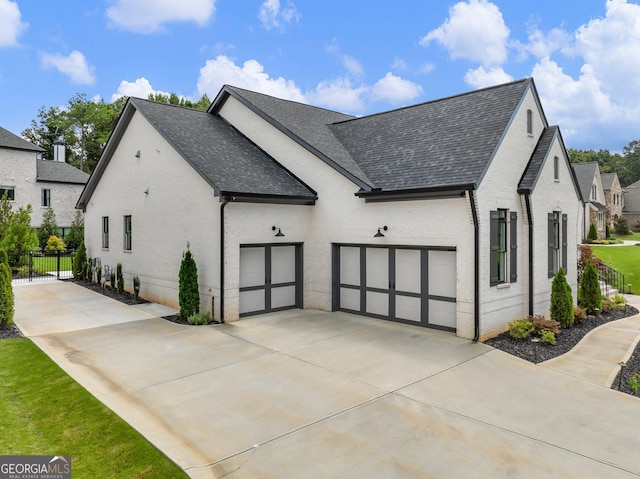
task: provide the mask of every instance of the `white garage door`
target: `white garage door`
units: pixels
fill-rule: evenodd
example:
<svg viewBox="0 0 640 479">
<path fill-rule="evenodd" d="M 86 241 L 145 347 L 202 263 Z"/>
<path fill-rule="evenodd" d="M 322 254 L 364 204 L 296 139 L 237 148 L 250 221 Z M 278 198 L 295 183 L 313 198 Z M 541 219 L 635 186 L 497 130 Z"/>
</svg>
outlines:
<svg viewBox="0 0 640 479">
<path fill-rule="evenodd" d="M 334 273 L 340 278 L 334 288 L 334 305 L 335 309 L 396 321 L 451 330 L 456 329 L 456 251 L 451 249 L 406 247 L 380 247 L 353 245 L 335 245 L 334 250 Z"/>
<path fill-rule="evenodd" d="M 301 267 L 301 245 L 273 245 L 241 246 L 240 253 L 240 315 L 258 314 L 273 311 L 301 307 L 301 280 L 302 276 Z"/>
</svg>

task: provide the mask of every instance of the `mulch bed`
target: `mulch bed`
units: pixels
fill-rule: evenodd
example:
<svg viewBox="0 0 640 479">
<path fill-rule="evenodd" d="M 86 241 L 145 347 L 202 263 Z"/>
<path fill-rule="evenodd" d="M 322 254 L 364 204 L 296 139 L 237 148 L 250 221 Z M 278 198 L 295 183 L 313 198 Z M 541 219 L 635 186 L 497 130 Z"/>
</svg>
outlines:
<svg viewBox="0 0 640 479">
<path fill-rule="evenodd" d="M 613 310 L 604 312 L 595 317 L 591 316 L 586 320 L 575 324 L 570 328 L 561 330 L 560 334 L 556 335 L 556 345 L 548 345 L 540 342 L 534 343 L 530 340 L 513 340 L 507 331 L 498 336 L 485 341 L 486 344 L 533 363 L 539 363 L 561 355 L 569 351 L 590 331 L 596 327 L 606 323 L 638 314 L 638 309 L 628 306 L 626 311 Z M 628 383 L 628 379 L 640 369 L 640 344 L 638 344 L 633 354 L 624 366 L 622 381 L 617 377 L 613 382 L 612 389 L 635 395 Z"/>
</svg>

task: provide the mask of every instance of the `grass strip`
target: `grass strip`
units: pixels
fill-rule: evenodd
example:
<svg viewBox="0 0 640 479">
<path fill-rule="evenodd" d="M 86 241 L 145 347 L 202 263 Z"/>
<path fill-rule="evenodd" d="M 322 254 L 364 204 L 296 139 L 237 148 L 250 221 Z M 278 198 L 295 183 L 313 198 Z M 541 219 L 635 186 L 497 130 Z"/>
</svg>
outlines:
<svg viewBox="0 0 640 479">
<path fill-rule="evenodd" d="M 0 455 L 70 455 L 72 459 L 72 476 L 78 478 L 186 478 L 185 473 L 129 425 L 89 393 L 60 368 L 27 338 L 0 340 L 0 425 Z"/>
<path fill-rule="evenodd" d="M 628 292 L 627 284 L 631 284 L 631 291 L 635 294 L 640 294 L 640 246 L 600 246 L 590 245 L 594 256 L 600 259 L 607 265 L 625 275 L 625 292 Z"/>
</svg>

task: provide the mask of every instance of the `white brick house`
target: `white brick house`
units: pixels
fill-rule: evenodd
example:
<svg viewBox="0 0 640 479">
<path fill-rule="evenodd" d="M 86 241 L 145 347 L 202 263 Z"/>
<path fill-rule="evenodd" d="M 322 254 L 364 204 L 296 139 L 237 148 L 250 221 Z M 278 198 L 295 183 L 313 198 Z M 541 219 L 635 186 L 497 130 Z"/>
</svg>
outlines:
<svg viewBox="0 0 640 479">
<path fill-rule="evenodd" d="M 56 215 L 56 221 L 63 235 L 68 233 L 76 212 L 75 205 L 90 175 L 66 163 L 64 159 L 64 147 L 58 150 L 58 157 L 53 160 L 42 159 L 43 149 L 0 127 L 0 196 L 7 192 L 14 208 L 15 209 L 31 204 L 33 211 L 31 219 L 32 226 L 39 227 L 46 209 L 50 204 Z"/>
<path fill-rule="evenodd" d="M 188 244 L 198 264 L 202 309 L 213 310 L 214 318 L 233 321 L 247 315 L 295 307 L 342 311 L 453 331 L 462 337 L 482 339 L 503 331 L 510 320 L 548 312 L 551 278 L 560 266 L 565 266 L 574 292 L 576 287 L 576 250 L 582 206 L 575 178 L 558 128 L 548 126 L 532 78 L 366 117 L 354 117 L 225 85 L 206 113 L 137 99 L 130 99 L 77 205 L 85 211 L 88 255 L 112 266 L 121 261 L 129 286 L 133 275 L 140 276 L 144 298 L 177 306 L 178 268 Z"/>
</svg>

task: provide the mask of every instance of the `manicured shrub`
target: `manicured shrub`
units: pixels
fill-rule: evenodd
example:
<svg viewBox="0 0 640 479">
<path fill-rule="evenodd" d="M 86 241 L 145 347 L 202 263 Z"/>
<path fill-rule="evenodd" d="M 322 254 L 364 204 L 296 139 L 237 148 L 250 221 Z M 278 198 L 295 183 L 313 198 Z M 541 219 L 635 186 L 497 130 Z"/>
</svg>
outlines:
<svg viewBox="0 0 640 479">
<path fill-rule="evenodd" d="M 625 235 L 629 234 L 628 222 L 627 219 L 621 216 L 614 223 L 614 227 L 616 234 L 621 235 Z"/>
<path fill-rule="evenodd" d="M 102 269 L 101 262 L 100 258 L 96 258 L 96 280 L 97 284 L 101 285 L 102 283 Z"/>
<path fill-rule="evenodd" d="M 640 371 L 636 371 L 635 374 L 628 379 L 628 383 L 633 392 L 637 395 L 640 390 Z"/>
<path fill-rule="evenodd" d="M 607 224 L 605 228 L 605 238 L 608 239 L 610 238 L 610 228 L 608 224 Z"/>
<path fill-rule="evenodd" d="M 14 296 L 11 282 L 12 276 L 8 261 L 8 256 L 4 250 L 0 250 L 0 327 L 5 327 L 13 324 L 14 310 Z"/>
<path fill-rule="evenodd" d="M 136 302 L 137 302 L 139 298 L 140 286 L 140 280 L 138 276 L 134 276 L 133 279 L 133 288 L 134 298 Z"/>
<path fill-rule="evenodd" d="M 581 278 L 578 291 L 578 305 L 586 309 L 588 314 L 593 314 L 602 309 L 601 298 L 601 291 L 597 271 L 593 262 L 588 260 Z"/>
<path fill-rule="evenodd" d="M 199 312 L 200 297 L 199 296 L 198 276 L 197 265 L 189 249 L 187 249 L 183 256 L 179 272 L 179 296 L 180 314 L 181 318 L 186 319 Z"/>
<path fill-rule="evenodd" d="M 562 328 L 570 327 L 574 323 L 573 304 L 572 297 L 570 294 L 570 287 L 567 283 L 565 273 L 563 268 L 559 268 L 552 282 L 551 293 L 550 317 L 559 323 Z"/>
<path fill-rule="evenodd" d="M 509 333 L 511 337 L 518 340 L 525 339 L 531 336 L 535 329 L 533 323 L 527 319 L 521 319 L 509 322 Z"/>
<path fill-rule="evenodd" d="M 587 238 L 590 242 L 598 239 L 597 230 L 595 224 L 591 223 L 589 230 L 589 232 Z"/>
<path fill-rule="evenodd" d="M 602 298 L 601 301 L 601 309 L 603 312 L 606 311 L 610 311 L 614 308 L 614 304 L 610 299 L 606 298 Z"/>
<path fill-rule="evenodd" d="M 212 316 L 210 312 L 204 311 L 192 315 L 186 320 L 192 325 L 203 325 L 208 324 L 212 322 Z"/>
<path fill-rule="evenodd" d="M 550 331 L 544 330 L 540 332 L 540 341 L 545 344 L 554 345 L 556 344 L 556 334 L 552 331 Z"/>
<path fill-rule="evenodd" d="M 65 244 L 63 240 L 54 235 L 47 239 L 46 250 L 48 252 L 57 252 L 64 251 L 66 248 Z"/>
<path fill-rule="evenodd" d="M 111 271 L 110 276 L 110 285 L 112 290 L 115 290 L 116 288 L 116 274 L 113 269 L 112 267 L 110 270 Z"/>
<path fill-rule="evenodd" d="M 122 269 L 122 265 L 121 263 L 117 263 L 116 272 L 117 286 L 117 290 L 119 294 L 123 294 L 124 292 L 124 281 Z"/>
<path fill-rule="evenodd" d="M 575 322 L 580 322 L 584 321 L 587 317 L 587 313 L 585 308 L 582 308 L 578 306 L 574 306 L 573 311 L 574 309 L 574 318 Z"/>
<path fill-rule="evenodd" d="M 540 334 L 544 331 L 549 331 L 555 333 L 560 333 L 560 322 L 550 319 L 548 319 L 541 315 L 535 315 L 531 320 L 534 327 L 536 333 Z"/>
<path fill-rule="evenodd" d="M 84 280 L 85 278 L 87 258 L 86 253 L 86 248 L 83 240 L 80 244 L 73 259 L 72 270 L 73 275 L 76 280 Z"/>
</svg>

